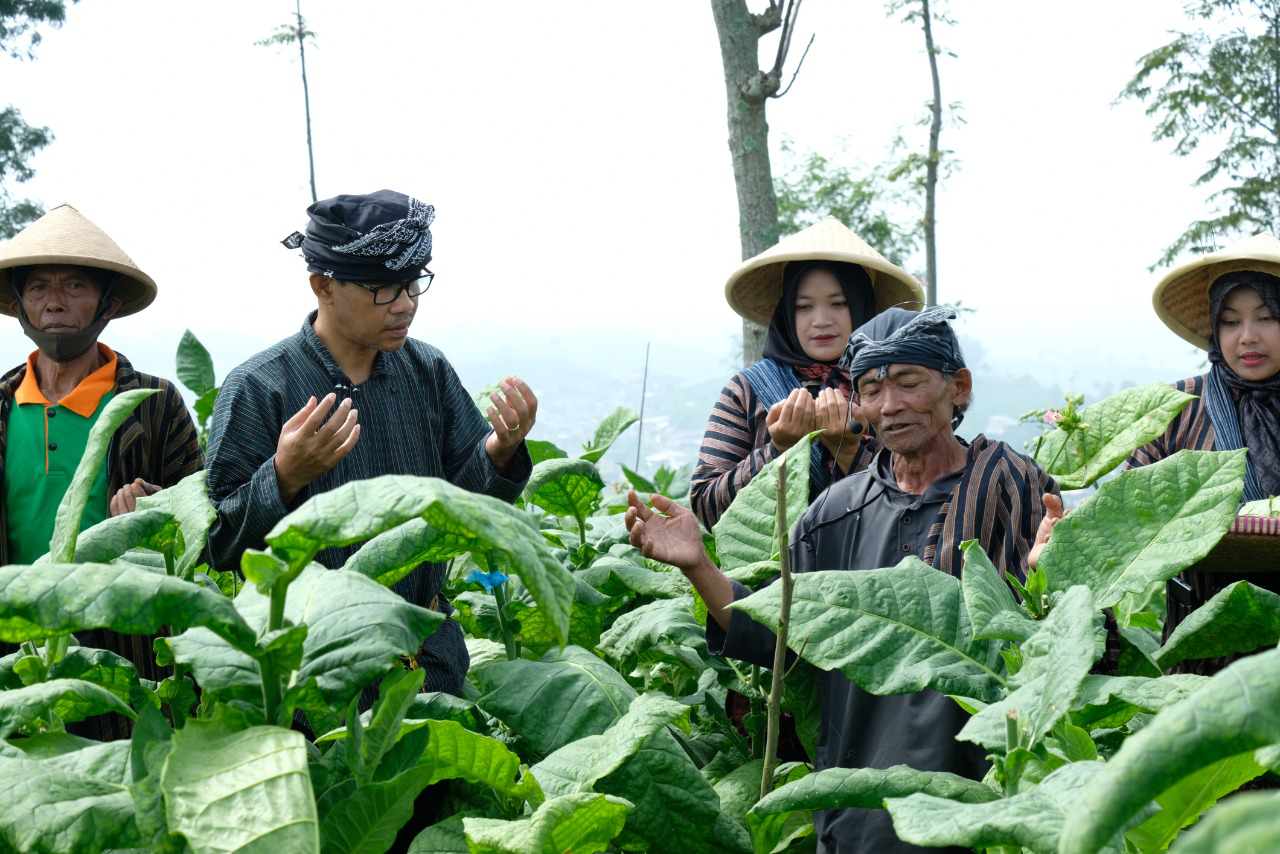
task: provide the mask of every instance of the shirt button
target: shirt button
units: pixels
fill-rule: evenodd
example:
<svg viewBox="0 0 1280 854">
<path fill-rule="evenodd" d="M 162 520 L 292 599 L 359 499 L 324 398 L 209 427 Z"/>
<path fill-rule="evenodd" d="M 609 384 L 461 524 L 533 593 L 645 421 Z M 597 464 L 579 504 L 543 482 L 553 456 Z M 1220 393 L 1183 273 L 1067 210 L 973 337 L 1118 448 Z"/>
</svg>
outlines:
<svg viewBox="0 0 1280 854">
<path fill-rule="evenodd" d="M 47 448 L 51 451 L 55 451 L 57 448 L 57 443 L 55 442 L 50 442 Z"/>
<path fill-rule="evenodd" d="M 53 418 L 56 414 L 56 409 L 50 408 L 46 410 L 47 417 Z"/>
<path fill-rule="evenodd" d="M 912 520 L 910 516 L 905 516 L 901 519 L 903 525 L 910 525 Z"/>
<path fill-rule="evenodd" d="M 908 544 L 903 544 L 901 548 L 904 553 L 910 552 L 911 548 L 912 547 Z"/>
</svg>

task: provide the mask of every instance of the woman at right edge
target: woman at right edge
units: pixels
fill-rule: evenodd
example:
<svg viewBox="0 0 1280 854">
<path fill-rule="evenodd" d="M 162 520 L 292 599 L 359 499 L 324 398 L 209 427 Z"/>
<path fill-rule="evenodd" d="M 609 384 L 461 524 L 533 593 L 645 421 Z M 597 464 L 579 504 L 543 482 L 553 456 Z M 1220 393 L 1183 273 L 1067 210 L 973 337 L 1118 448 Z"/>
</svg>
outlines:
<svg viewBox="0 0 1280 854">
<path fill-rule="evenodd" d="M 1197 396 L 1174 418 L 1164 435 L 1133 452 L 1126 466 L 1149 465 L 1182 450 L 1232 450 L 1247 447 L 1247 472 L 1242 502 L 1264 499 L 1280 492 L 1280 241 L 1269 234 L 1259 234 L 1227 249 L 1202 256 L 1170 271 L 1157 286 L 1152 298 L 1158 316 L 1176 335 L 1208 352 L 1210 367 L 1206 374 L 1174 383 L 1176 389 Z M 1240 579 L 1274 590 L 1280 587 L 1280 577 L 1273 573 L 1209 573 L 1187 570 L 1168 582 L 1168 611 L 1164 630 L 1166 639 L 1181 621 L 1220 590 Z M 1239 655 L 1187 661 L 1178 664 L 1177 671 L 1211 676 Z"/>
<path fill-rule="evenodd" d="M 693 510 L 710 531 L 740 491 L 762 468 L 810 432 L 822 430 L 810 453 L 810 502 L 835 480 L 866 467 L 879 444 L 862 430 L 857 407 L 849 408 L 851 389 L 848 375 L 837 364 L 853 330 L 887 308 L 899 305 L 912 309 L 923 307 L 924 291 L 913 277 L 884 258 L 834 217 L 829 217 L 742 263 L 726 283 L 726 298 L 734 312 L 768 328 L 762 359 L 728 380 L 712 410 L 692 478 L 690 497 Z"/>
</svg>

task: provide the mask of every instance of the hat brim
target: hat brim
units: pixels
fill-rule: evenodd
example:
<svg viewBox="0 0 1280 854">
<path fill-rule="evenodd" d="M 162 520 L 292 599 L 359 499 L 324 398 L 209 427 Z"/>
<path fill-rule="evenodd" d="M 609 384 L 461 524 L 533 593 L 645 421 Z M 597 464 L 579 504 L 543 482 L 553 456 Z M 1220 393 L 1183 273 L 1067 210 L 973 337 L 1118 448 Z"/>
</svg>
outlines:
<svg viewBox="0 0 1280 854">
<path fill-rule="evenodd" d="M 1237 516 L 1228 532 L 1209 553 L 1191 568 L 1196 571 L 1215 573 L 1263 572 L 1280 567 L 1280 518 L 1252 516 Z M 1276 577 L 1280 579 L 1280 571 Z"/>
<path fill-rule="evenodd" d="M 762 326 L 768 326 L 782 294 L 784 268 L 789 262 L 821 260 L 852 263 L 862 267 L 871 279 L 877 313 L 896 306 L 919 311 L 924 305 L 924 289 L 912 276 L 884 259 L 859 253 L 832 249 L 808 249 L 758 256 L 744 263 L 727 281 L 725 292 L 728 303 L 737 314 Z"/>
<path fill-rule="evenodd" d="M 113 285 L 113 294 L 122 301 L 120 308 L 112 317 L 118 318 L 137 313 L 151 304 L 157 295 L 157 286 L 149 276 L 137 268 L 100 259 L 68 254 L 51 253 L 5 258 L 0 273 L 0 311 L 13 316 L 17 315 L 13 290 L 10 286 L 9 268 L 43 265 L 72 265 L 90 267 L 105 270 L 119 274 Z"/>
<path fill-rule="evenodd" d="M 1226 250 L 1207 254 L 1171 270 L 1157 285 L 1153 293 L 1152 302 L 1157 315 L 1168 328 L 1184 340 L 1203 350 L 1208 350 L 1213 330 L 1210 316 L 1209 289 L 1213 282 L 1226 273 L 1250 270 L 1280 276 L 1280 241 L 1268 234 L 1260 234 Z"/>
</svg>

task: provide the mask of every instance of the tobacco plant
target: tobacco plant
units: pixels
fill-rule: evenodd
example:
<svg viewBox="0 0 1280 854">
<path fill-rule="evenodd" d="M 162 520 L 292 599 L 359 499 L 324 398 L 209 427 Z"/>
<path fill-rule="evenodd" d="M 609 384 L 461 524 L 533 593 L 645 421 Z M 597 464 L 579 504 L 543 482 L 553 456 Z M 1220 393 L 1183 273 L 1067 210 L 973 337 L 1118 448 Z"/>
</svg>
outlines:
<svg viewBox="0 0 1280 854">
<path fill-rule="evenodd" d="M 0 802 L 0 851 L 385 851 L 428 785 L 448 781 L 441 819 L 411 842 L 416 852 L 744 852 L 811 848 L 814 808 L 888 806 L 900 837 L 919 844 L 1030 851 L 1215 850 L 1214 845 L 1276 844 L 1269 793 L 1232 798 L 1182 837 L 1177 834 L 1219 797 L 1280 762 L 1274 651 L 1242 660 L 1213 678 L 1161 675 L 1176 661 L 1253 649 L 1280 637 L 1280 598 L 1240 582 L 1197 611 L 1162 646 L 1157 631 L 1162 582 L 1212 549 L 1235 515 L 1243 469 L 1242 453 L 1188 453 L 1118 476 L 1058 525 L 1036 573 L 1012 591 L 975 544 L 966 544 L 963 578 L 949 578 L 916 561 L 865 572 L 825 571 L 795 577 L 789 644 L 802 660 L 783 685 L 783 699 L 811 756 L 818 723 L 812 667 L 837 667 L 872 693 L 943 690 L 974 713 L 960 737 L 988 748 L 994 765 L 984 782 L 906 768 L 811 771 L 801 762 L 771 766 L 763 725 L 772 673 L 707 654 L 704 607 L 678 570 L 645 558 L 625 541 L 623 491 L 605 483 L 598 461 L 636 417 L 626 409 L 610 414 L 576 457 L 546 442 L 530 444 L 537 464 L 528 488 L 514 507 L 434 479 L 390 476 L 354 483 L 309 500 L 280 522 L 234 572 L 210 569 L 201 556 L 213 512 L 199 474 L 82 533 L 77 524 L 108 435 L 143 392 L 120 395 L 106 410 L 59 515 L 49 557 L 35 565 L 0 568 L 0 640 L 21 647 L 0 661 L 0 767 L 11 795 Z M 779 515 L 776 464 L 761 471 L 704 541 L 723 570 L 759 592 L 737 605 L 768 625 L 779 620 Z M 1046 436 L 1039 453 L 1065 483 L 1087 484 L 1165 427 L 1181 400 L 1147 386 L 1080 411 L 1088 435 Z M 463 697 L 421 692 L 423 673 L 406 663 L 445 617 L 402 600 L 389 587 L 426 561 L 450 562 L 447 586 L 472 659 Z M 140 679 L 129 661 L 75 640 L 91 628 L 154 635 L 156 656 L 174 675 L 157 684 Z M 100 745 L 67 733 L 66 725 L 101 713 L 134 718 L 132 739 Z M 1091 673 L 1103 649 L 1103 612 L 1114 614 L 1121 651 L 1117 676 Z M 623 471 L 636 487 L 687 494 L 687 473 L 665 469 L 647 477 Z M 806 478 L 786 478 L 784 518 L 798 519 L 808 498 Z M 330 571 L 313 562 L 321 548 L 364 542 L 344 567 Z M 740 725 L 725 712 L 728 691 L 746 695 L 754 711 Z M 786 455 L 793 472 L 808 466 L 803 442 Z M 360 697 L 372 685 L 378 700 L 365 709 Z M 776 790 L 760 798 L 764 773 Z"/>
</svg>

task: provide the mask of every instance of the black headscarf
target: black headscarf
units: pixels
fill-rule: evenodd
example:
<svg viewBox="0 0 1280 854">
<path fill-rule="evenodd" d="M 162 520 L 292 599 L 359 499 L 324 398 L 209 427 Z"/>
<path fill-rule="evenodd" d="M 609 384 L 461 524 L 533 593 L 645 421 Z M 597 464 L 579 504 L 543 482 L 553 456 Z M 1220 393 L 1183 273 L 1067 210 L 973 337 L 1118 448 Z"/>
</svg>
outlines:
<svg viewBox="0 0 1280 854">
<path fill-rule="evenodd" d="M 853 329 L 860 326 L 875 314 L 875 297 L 870 278 L 864 268 L 852 263 L 822 260 L 789 262 L 784 268 L 782 296 L 772 316 L 763 349 L 763 357 L 802 370 L 804 375 L 823 380 L 823 386 L 845 385 L 839 381 L 847 378 L 847 374 L 841 370 L 837 360 L 819 362 L 805 352 L 798 338 L 795 321 L 797 297 L 799 284 L 804 275 L 816 269 L 828 270 L 834 276 L 842 288 L 849 310 Z M 826 366 L 826 371 L 822 370 L 817 366 Z"/>
<path fill-rule="evenodd" d="M 364 195 L 341 195 L 313 203 L 307 210 L 310 220 L 305 235 L 296 231 L 281 242 L 288 248 L 301 248 L 309 270 L 342 280 L 372 284 L 397 284 L 420 275 L 431 259 L 432 237 L 429 227 L 435 216 L 435 208 L 404 194 L 387 189 Z"/>
<path fill-rule="evenodd" d="M 1210 316 L 1212 328 L 1208 358 L 1224 384 L 1231 390 L 1243 446 L 1248 448 L 1251 468 L 1264 497 L 1280 493 L 1280 371 L 1261 381 L 1244 380 L 1231 368 L 1221 351 L 1218 336 L 1219 317 L 1228 295 L 1238 287 L 1249 287 L 1255 291 L 1274 317 L 1280 320 L 1280 278 L 1260 271 L 1239 271 L 1221 275 L 1210 287 Z M 1272 353 L 1272 358 L 1280 358 L 1280 353 Z M 1215 433 L 1221 429 L 1215 420 Z"/>
<path fill-rule="evenodd" d="M 952 374 L 965 367 L 965 360 L 956 335 L 948 322 L 957 316 L 953 309 L 942 307 L 932 307 L 919 312 L 893 307 L 876 316 L 853 332 L 841 360 L 856 386 L 857 379 L 868 370 L 879 369 L 878 376 L 882 378 L 890 364 L 916 365 L 935 369 L 945 374 Z M 952 420 L 953 429 L 958 428 L 963 419 L 963 411 L 957 411 Z"/>
</svg>

